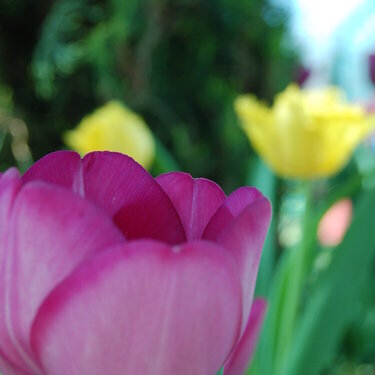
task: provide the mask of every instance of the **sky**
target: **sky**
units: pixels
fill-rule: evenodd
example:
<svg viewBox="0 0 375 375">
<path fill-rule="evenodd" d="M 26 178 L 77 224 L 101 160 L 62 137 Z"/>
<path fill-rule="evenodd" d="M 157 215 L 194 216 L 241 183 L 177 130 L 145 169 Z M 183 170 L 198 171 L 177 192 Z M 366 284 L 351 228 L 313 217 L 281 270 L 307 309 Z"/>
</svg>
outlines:
<svg viewBox="0 0 375 375">
<path fill-rule="evenodd" d="M 291 35 L 297 48 L 301 53 L 303 63 L 307 66 L 313 65 L 318 74 L 314 75 L 309 82 L 311 86 L 318 86 L 325 83 L 330 80 L 332 66 L 330 65 L 334 57 L 335 47 L 334 45 L 335 41 L 334 37 L 338 27 L 353 13 L 355 9 L 365 2 L 365 0 L 278 0 L 277 2 L 290 10 L 291 18 Z"/>
<path fill-rule="evenodd" d="M 364 0 L 292 0 L 295 11 L 295 16 L 292 25 L 293 31 L 297 38 L 313 43 L 327 43 L 335 30 Z"/>
</svg>

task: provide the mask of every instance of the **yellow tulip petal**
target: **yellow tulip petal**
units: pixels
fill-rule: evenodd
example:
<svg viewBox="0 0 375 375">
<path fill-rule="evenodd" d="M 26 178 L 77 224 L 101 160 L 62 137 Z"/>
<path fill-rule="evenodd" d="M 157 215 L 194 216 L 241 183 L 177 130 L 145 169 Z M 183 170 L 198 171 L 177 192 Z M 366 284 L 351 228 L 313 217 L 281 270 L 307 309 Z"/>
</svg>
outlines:
<svg viewBox="0 0 375 375">
<path fill-rule="evenodd" d="M 253 96 L 249 95 L 240 96 L 235 103 L 235 109 L 245 132 L 254 148 L 265 160 L 274 171 L 283 177 L 309 179 L 329 176 L 338 172 L 346 164 L 355 148 L 375 127 L 375 117 L 368 115 L 362 107 L 347 103 L 343 94 L 338 88 L 328 87 L 323 90 L 302 91 L 297 85 L 290 85 L 281 93 L 277 95 L 273 107 L 268 107 Z"/>
<path fill-rule="evenodd" d="M 65 133 L 64 139 L 66 144 L 71 148 L 83 155 L 92 151 L 114 151 L 123 153 L 129 155 L 146 168 L 150 167 L 154 158 L 155 146 L 153 136 L 151 132 L 142 118 L 134 113 L 117 101 L 111 101 L 84 118 L 75 129 Z"/>
</svg>

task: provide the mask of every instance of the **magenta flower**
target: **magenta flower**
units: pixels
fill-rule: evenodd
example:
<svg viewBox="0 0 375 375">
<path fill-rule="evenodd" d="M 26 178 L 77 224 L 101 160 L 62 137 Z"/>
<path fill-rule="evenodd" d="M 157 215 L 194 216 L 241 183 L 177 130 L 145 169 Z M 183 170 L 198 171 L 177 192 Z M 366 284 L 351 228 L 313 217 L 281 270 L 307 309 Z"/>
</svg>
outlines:
<svg viewBox="0 0 375 375">
<path fill-rule="evenodd" d="M 375 54 L 373 53 L 368 56 L 368 63 L 369 75 L 371 80 L 374 85 L 375 83 Z"/>
<path fill-rule="evenodd" d="M 303 87 L 308 79 L 310 78 L 311 74 L 311 70 L 308 68 L 302 65 L 298 65 L 294 73 L 294 81 L 301 87 Z"/>
<path fill-rule="evenodd" d="M 82 159 L 75 152 L 56 152 L 40 160 L 20 178 L 16 170 L 11 169 L 0 176 L 0 368 L 3 374 L 91 375 L 95 374 L 162 375 L 191 374 L 213 375 L 223 367 L 225 375 L 238 375 L 243 373 L 254 348 L 265 308 L 264 300 L 252 300 L 259 259 L 271 216 L 269 202 L 255 188 L 240 188 L 227 197 L 215 183 L 205 179 L 194 179 L 184 173 L 169 173 L 154 179 L 139 165 L 128 157 L 117 153 L 99 152 L 89 154 Z"/>
</svg>

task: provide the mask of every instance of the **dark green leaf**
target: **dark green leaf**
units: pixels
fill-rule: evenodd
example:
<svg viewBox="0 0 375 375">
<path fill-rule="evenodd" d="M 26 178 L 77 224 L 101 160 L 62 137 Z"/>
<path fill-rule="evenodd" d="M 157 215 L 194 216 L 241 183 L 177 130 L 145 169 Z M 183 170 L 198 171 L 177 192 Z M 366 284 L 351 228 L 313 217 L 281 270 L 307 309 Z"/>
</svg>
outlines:
<svg viewBox="0 0 375 375">
<path fill-rule="evenodd" d="M 308 301 L 305 311 L 297 328 L 291 356 L 283 369 L 279 369 L 279 373 L 285 375 L 319 375 L 322 370 L 334 357 L 343 334 L 353 318 L 356 304 L 361 294 L 361 290 L 365 288 L 364 281 L 371 268 L 375 255 L 375 236 L 373 216 L 375 211 L 375 190 L 363 194 L 362 198 L 357 206 L 352 225 L 343 242 L 335 251 L 332 262 L 317 282 Z"/>
<path fill-rule="evenodd" d="M 154 175 L 158 175 L 164 173 L 172 171 L 176 171 L 181 170 L 177 163 L 169 152 L 159 140 L 154 136 L 156 146 L 154 163 L 153 164 L 152 171 Z"/>
<path fill-rule="evenodd" d="M 273 216 L 269 230 L 263 249 L 256 289 L 256 294 L 258 295 L 267 296 L 269 287 L 271 281 L 275 258 L 276 233 L 275 214 Z M 275 213 L 276 199 L 277 177 L 264 163 L 260 158 L 256 158 L 256 160 L 252 163 L 251 168 L 250 175 L 247 182 L 248 185 L 253 186 L 260 190 L 272 203 L 273 211 Z"/>
</svg>

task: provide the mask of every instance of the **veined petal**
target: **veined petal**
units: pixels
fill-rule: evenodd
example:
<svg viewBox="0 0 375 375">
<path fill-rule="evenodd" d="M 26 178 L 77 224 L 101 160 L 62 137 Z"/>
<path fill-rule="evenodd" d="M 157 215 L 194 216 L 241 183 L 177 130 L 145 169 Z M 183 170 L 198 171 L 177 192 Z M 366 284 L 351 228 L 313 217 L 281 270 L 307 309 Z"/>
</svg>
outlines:
<svg viewBox="0 0 375 375">
<path fill-rule="evenodd" d="M 47 374 L 55 375 L 108 374 L 143 374 L 166 375 L 187 374 L 202 375 L 213 374 L 222 366 L 238 339 L 241 316 L 241 291 L 233 261 L 224 250 L 211 243 L 191 243 L 172 248 L 162 243 L 151 241 L 133 241 L 100 254 L 89 263 L 82 266 L 53 292 L 41 308 L 32 331 L 33 345 Z"/>
<path fill-rule="evenodd" d="M 1 268 L 0 297 L 0 349 L 16 364 L 34 374 L 40 374 L 37 363 L 30 352 L 29 343 L 29 335 L 32 322 L 41 303 L 54 287 L 58 284 L 82 262 L 105 247 L 125 241 L 123 235 L 104 212 L 94 205 L 69 191 L 57 186 L 38 181 L 32 182 L 21 188 L 14 201 L 11 211 L 6 218 L 2 218 L 0 226 L 6 228 L 7 234 L 1 243 L 3 255 Z"/>
<path fill-rule="evenodd" d="M 0 277 L 4 277 L 5 273 L 5 269 L 9 228 L 8 225 L 14 202 L 22 185 L 20 180 L 18 171 L 14 168 L 11 168 L 3 174 L 0 179 Z M 0 298 L 0 359 L 0 371 L 10 371 L 14 363 L 22 366 L 23 361 L 13 346 L 12 341 L 5 327 L 5 313 L 3 300 Z M 0 297 L 4 295 L 4 278 L 0 283 Z M 2 346 L 7 349 L 7 355 L 1 351 Z M 9 357 L 13 359 L 10 363 Z"/>
<path fill-rule="evenodd" d="M 1 374 L 6 375 L 31 375 L 31 374 L 25 371 L 20 369 L 9 361 L 9 360 L 5 358 L 5 357 L 1 351 L 0 352 L 0 370 Z"/>
<path fill-rule="evenodd" d="M 23 177 L 24 181 L 40 179 L 68 187 L 78 194 L 87 197 L 103 208 L 113 216 L 116 223 L 125 234 L 128 239 L 141 238 L 151 238 L 174 244 L 183 242 L 185 238 L 184 231 L 180 219 L 169 198 L 146 170 L 128 156 L 112 152 L 97 152 L 89 153 L 81 160 L 76 152 L 62 151 L 47 155 L 32 166 Z"/>
<path fill-rule="evenodd" d="M 58 151 L 49 154 L 40 159 L 29 168 L 22 177 L 22 181 L 25 183 L 34 180 L 41 180 L 63 186 L 76 192 L 79 193 L 79 180 L 81 168 L 81 159 L 78 153 L 69 151 Z"/>
<path fill-rule="evenodd" d="M 1 271 L 1 266 L 4 262 L 3 255 L 5 251 L 5 237 L 7 233 L 7 228 L 6 224 L 8 221 L 10 213 L 11 212 L 15 197 L 16 197 L 18 192 L 22 185 L 20 180 L 18 171 L 14 168 L 11 168 L 3 174 L 0 178 L 0 223 L 3 223 L 0 226 L 0 269 Z"/>
<path fill-rule="evenodd" d="M 251 307 L 261 253 L 268 229 L 271 217 L 271 206 L 268 200 L 255 188 L 240 188 L 231 194 L 223 205 L 218 210 L 208 225 L 204 234 L 203 238 L 211 240 L 225 247 L 234 258 L 237 263 L 242 284 L 243 296 L 243 314 L 242 329 L 244 329 Z"/>
<path fill-rule="evenodd" d="M 243 375 L 253 355 L 264 317 L 266 308 L 266 301 L 262 299 L 255 299 L 251 309 L 251 311 L 245 330 L 240 340 L 224 367 L 224 375 Z"/>
<path fill-rule="evenodd" d="M 204 231 L 203 238 L 215 241 L 232 221 L 236 217 L 249 205 L 259 199 L 264 198 L 260 191 L 255 188 L 251 187 L 241 187 L 231 193 L 228 197 L 218 209 L 214 215 L 211 219 Z"/>
<path fill-rule="evenodd" d="M 84 168 L 85 189 L 88 197 L 92 197 L 98 204 L 110 210 L 114 216 L 115 221 L 129 239 L 150 238 L 173 244 L 180 243 L 185 240 L 184 230 L 180 219 L 169 198 L 148 172 L 132 159 L 127 156 L 118 153 L 100 152 L 87 154 L 83 160 Z"/>
<path fill-rule="evenodd" d="M 197 178 L 193 179 L 189 174 L 176 172 L 159 175 L 156 180 L 170 198 L 181 219 L 185 232 L 186 240 L 193 240 L 200 239 L 206 226 L 216 211 L 227 198 L 221 188 L 215 183 L 204 178 Z"/>
</svg>

